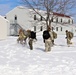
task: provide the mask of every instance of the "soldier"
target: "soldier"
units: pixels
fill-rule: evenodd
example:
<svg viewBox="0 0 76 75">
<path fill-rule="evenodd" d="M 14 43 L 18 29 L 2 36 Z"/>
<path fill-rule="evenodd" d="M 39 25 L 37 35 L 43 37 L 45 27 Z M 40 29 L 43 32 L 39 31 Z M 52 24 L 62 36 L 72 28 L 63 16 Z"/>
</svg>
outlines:
<svg viewBox="0 0 76 75">
<path fill-rule="evenodd" d="M 71 44 L 72 44 L 71 40 L 73 37 L 73 33 L 67 30 L 64 32 L 66 32 L 66 36 L 68 48 L 70 45 Z"/>
<path fill-rule="evenodd" d="M 30 31 L 28 35 L 29 35 L 29 43 L 28 41 L 30 49 L 31 50 L 33 50 L 33 42 L 35 38 L 36 40 L 36 32 L 32 31 Z"/>
<path fill-rule="evenodd" d="M 50 27 L 48 25 L 47 31 L 46 29 L 43 33 L 43 40 L 45 40 L 45 50 L 46 52 L 51 51 L 52 43 L 53 37 L 52 32 Z"/>
</svg>

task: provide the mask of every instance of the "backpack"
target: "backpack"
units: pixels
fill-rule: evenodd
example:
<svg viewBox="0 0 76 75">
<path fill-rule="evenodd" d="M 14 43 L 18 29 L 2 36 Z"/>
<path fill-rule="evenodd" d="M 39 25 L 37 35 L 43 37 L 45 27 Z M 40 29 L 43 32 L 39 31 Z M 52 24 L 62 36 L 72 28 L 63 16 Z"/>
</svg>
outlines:
<svg viewBox="0 0 76 75">
<path fill-rule="evenodd" d="M 43 32 L 43 39 L 48 39 L 50 36 L 49 32 L 46 30 Z"/>
<path fill-rule="evenodd" d="M 53 38 L 56 39 L 57 37 L 57 33 L 53 31 L 52 34 L 53 34 Z"/>
<path fill-rule="evenodd" d="M 31 30 L 30 38 L 35 39 L 36 39 L 36 32 L 32 31 Z"/>
<path fill-rule="evenodd" d="M 69 32 L 69 36 L 72 40 L 73 37 L 73 33 L 71 32 Z"/>
</svg>

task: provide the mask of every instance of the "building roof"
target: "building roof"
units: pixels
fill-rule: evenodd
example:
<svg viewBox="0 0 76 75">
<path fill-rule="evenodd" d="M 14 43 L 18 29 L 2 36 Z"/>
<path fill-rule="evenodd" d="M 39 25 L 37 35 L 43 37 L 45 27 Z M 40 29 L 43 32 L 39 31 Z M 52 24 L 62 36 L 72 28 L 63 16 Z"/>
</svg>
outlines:
<svg viewBox="0 0 76 75">
<path fill-rule="evenodd" d="M 58 16 L 70 18 L 70 16 L 58 13 L 54 12 L 53 13 L 53 14 Z"/>
<path fill-rule="evenodd" d="M 4 18 L 5 17 L 0 15 L 0 19 L 1 18 L 7 22 L 10 22 L 8 20 Z"/>
<path fill-rule="evenodd" d="M 53 12 L 53 15 L 64 17 L 71 18 L 70 16 L 59 13 Z M 21 9 L 25 9 L 32 10 L 28 8 L 23 6 L 18 6 L 13 9 L 13 10 L 17 8 Z M 46 11 L 40 10 L 40 12 L 44 12 Z M 11 12 L 12 10 L 7 13 L 7 14 Z"/>
</svg>

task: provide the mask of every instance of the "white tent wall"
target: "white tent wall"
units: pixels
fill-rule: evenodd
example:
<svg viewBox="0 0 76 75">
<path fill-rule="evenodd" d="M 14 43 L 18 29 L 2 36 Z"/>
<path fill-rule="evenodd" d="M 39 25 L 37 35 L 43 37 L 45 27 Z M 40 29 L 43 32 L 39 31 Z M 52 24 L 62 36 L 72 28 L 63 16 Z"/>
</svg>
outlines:
<svg viewBox="0 0 76 75">
<path fill-rule="evenodd" d="M 8 26 L 7 28 L 8 22 L 4 17 L 0 16 L 0 40 L 6 39 L 8 34 L 8 28 L 7 30 Z"/>
</svg>

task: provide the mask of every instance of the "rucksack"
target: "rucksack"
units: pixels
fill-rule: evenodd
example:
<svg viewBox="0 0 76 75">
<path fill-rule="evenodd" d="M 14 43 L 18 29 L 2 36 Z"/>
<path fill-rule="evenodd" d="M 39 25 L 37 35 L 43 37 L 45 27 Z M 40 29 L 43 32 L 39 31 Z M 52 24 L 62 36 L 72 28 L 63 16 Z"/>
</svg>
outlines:
<svg viewBox="0 0 76 75">
<path fill-rule="evenodd" d="M 30 38 L 35 39 L 36 39 L 36 32 L 32 31 L 31 30 Z"/>
<path fill-rule="evenodd" d="M 56 39 L 57 37 L 57 33 L 53 31 L 52 34 L 53 34 L 53 38 Z"/>
<path fill-rule="evenodd" d="M 69 36 L 72 40 L 73 37 L 73 33 L 71 32 L 69 32 Z"/>
<path fill-rule="evenodd" d="M 43 39 L 48 39 L 50 36 L 49 32 L 46 30 L 43 32 Z"/>
</svg>

